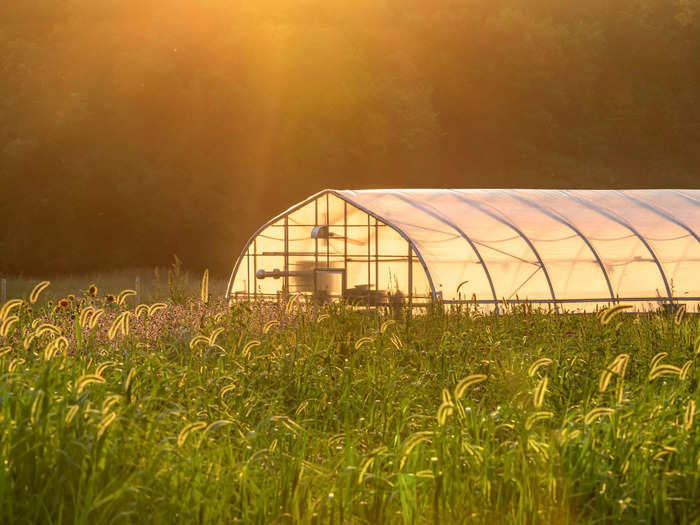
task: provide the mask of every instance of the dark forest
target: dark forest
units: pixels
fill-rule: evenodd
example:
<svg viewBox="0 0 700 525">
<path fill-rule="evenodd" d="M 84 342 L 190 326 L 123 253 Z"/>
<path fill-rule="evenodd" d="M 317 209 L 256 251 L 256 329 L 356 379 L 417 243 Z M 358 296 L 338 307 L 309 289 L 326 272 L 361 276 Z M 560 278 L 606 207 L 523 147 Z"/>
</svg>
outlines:
<svg viewBox="0 0 700 525">
<path fill-rule="evenodd" d="M 700 187 L 700 0 L 259 0 L 140 0 L 24 0 L 0 2 L 0 273 L 67 272 L 168 264 L 176 253 L 187 265 L 226 273 L 246 239 L 266 219 L 322 188 L 423 187 L 538 187 L 593 188 Z"/>
</svg>

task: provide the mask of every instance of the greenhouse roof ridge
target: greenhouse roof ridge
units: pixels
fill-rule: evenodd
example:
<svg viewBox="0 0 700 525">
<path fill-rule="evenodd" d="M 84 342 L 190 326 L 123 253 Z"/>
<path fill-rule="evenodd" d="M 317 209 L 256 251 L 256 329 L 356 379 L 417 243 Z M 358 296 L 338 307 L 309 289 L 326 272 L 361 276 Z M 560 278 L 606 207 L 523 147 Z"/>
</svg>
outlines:
<svg viewBox="0 0 700 525">
<path fill-rule="evenodd" d="M 566 191 L 590 191 L 599 192 L 622 191 L 700 191 L 700 190 L 692 188 L 567 188 L 563 187 L 557 188 L 537 188 L 531 187 L 505 188 L 491 187 L 451 188 L 429 187 L 408 187 L 404 188 L 325 188 L 318 193 L 329 191 L 347 191 L 370 192 L 420 191 L 449 191 L 453 190 L 466 191 Z"/>
</svg>

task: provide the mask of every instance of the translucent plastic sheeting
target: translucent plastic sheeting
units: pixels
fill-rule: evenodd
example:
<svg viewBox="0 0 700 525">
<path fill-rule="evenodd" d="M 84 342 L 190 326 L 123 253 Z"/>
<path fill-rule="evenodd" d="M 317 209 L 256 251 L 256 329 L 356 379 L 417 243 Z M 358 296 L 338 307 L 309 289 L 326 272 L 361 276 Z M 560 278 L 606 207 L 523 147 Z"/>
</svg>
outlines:
<svg viewBox="0 0 700 525">
<path fill-rule="evenodd" d="M 267 223 L 252 237 L 235 266 L 227 294 L 294 292 L 290 283 L 256 282 L 255 271 L 260 264 L 292 271 L 304 269 L 318 273 L 324 266 L 344 275 L 344 282 L 333 287 L 333 296 L 342 296 L 353 288 L 373 290 L 379 296 L 392 293 L 455 302 L 475 300 L 490 310 L 505 302 L 527 301 L 570 310 L 590 310 L 619 300 L 640 310 L 655 308 L 664 303 L 683 302 L 695 307 L 700 303 L 700 190 L 507 190 L 393 189 L 389 190 L 324 190 Z M 312 239 L 312 229 L 324 224 L 330 233 L 323 239 Z M 294 278 L 309 290 L 310 282 Z"/>
</svg>

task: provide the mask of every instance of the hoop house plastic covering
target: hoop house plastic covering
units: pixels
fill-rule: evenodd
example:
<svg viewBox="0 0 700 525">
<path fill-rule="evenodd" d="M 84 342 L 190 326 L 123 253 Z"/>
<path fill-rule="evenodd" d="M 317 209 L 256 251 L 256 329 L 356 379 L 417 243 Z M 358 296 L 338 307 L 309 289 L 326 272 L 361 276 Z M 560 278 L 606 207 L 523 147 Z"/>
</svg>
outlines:
<svg viewBox="0 0 700 525">
<path fill-rule="evenodd" d="M 498 190 L 325 190 L 293 207 L 261 227 L 248 242 L 235 265 L 226 297 L 258 298 L 303 293 L 325 301 L 343 297 L 370 304 L 417 305 L 436 298 L 448 303 L 477 300 L 485 309 L 501 309 L 504 302 L 529 302 L 573 310 L 590 310 L 619 301 L 642 311 L 673 302 L 685 303 L 694 310 L 700 302 L 700 190 Z"/>
</svg>

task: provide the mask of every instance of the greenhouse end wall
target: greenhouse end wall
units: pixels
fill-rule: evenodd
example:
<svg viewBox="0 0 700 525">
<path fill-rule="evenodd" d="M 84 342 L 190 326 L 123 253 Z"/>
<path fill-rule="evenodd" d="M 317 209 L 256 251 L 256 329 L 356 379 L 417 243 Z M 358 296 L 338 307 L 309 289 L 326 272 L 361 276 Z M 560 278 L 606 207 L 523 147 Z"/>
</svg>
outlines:
<svg viewBox="0 0 700 525">
<path fill-rule="evenodd" d="M 237 263 L 227 294 L 229 298 L 262 299 L 275 299 L 285 295 L 303 294 L 324 301 L 345 299 L 368 305 L 425 303 L 434 296 L 425 269 L 410 242 L 398 231 L 376 217 L 330 192 L 323 192 L 286 212 L 266 225 L 253 236 Z"/>
<path fill-rule="evenodd" d="M 631 305 L 637 310 L 651 310 L 665 304 L 682 303 L 695 310 L 700 302 L 700 191 L 694 190 L 417 190 L 326 190 L 293 207 L 263 226 L 250 240 L 235 265 L 227 293 L 228 298 L 273 298 L 300 293 L 323 301 L 343 298 L 369 304 L 423 304 L 436 298 L 448 304 L 476 301 L 484 310 L 502 309 L 504 303 L 526 302 L 558 309 L 589 311 L 617 302 Z"/>
</svg>

